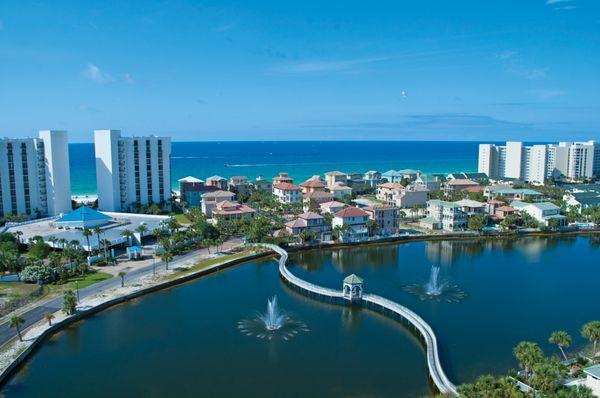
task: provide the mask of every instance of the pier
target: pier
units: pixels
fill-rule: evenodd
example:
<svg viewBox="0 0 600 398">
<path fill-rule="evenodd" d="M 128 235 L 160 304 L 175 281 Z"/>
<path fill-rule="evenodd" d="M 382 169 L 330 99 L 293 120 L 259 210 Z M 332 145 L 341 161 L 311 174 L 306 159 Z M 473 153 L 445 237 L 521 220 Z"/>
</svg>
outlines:
<svg viewBox="0 0 600 398">
<path fill-rule="evenodd" d="M 307 296 L 339 304 L 357 304 L 378 312 L 398 318 L 412 327 L 419 334 L 426 349 L 427 362 L 430 377 L 440 393 L 454 396 L 458 396 L 456 387 L 448 378 L 443 370 L 439 357 L 438 344 L 435 334 L 430 326 L 417 314 L 405 307 L 395 302 L 373 294 L 362 294 L 362 286 L 359 299 L 345 297 L 344 292 L 319 286 L 303 280 L 292 274 L 287 267 L 288 252 L 278 246 L 270 244 L 259 244 L 258 246 L 266 247 L 279 254 L 279 273 L 286 283 Z"/>
</svg>

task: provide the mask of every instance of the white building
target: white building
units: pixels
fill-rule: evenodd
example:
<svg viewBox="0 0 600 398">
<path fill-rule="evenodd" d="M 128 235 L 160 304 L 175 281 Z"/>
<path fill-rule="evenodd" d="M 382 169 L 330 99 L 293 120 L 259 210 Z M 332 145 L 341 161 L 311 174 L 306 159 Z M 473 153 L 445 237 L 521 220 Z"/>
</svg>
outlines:
<svg viewBox="0 0 600 398">
<path fill-rule="evenodd" d="M 461 205 L 456 203 L 438 200 L 429 200 L 427 203 L 427 218 L 420 220 L 420 225 L 430 229 L 437 229 L 441 228 L 448 231 L 454 231 L 466 229 L 467 224 L 467 214 L 462 209 Z"/>
<path fill-rule="evenodd" d="M 11 214 L 34 216 L 54 215 L 71 211 L 71 196 L 69 158 L 67 131 L 56 131 L 46 130 L 39 132 L 39 138 L 12 139 L 8 138 L 0 139 L 0 215 Z"/>
<path fill-rule="evenodd" d="M 170 137 L 157 137 L 153 136 L 137 137 L 122 137 L 120 130 L 96 130 L 94 135 L 96 164 L 96 173 L 98 197 L 98 209 L 106 211 L 131 211 L 133 204 L 143 205 L 163 203 L 171 198 L 170 164 L 171 142 Z"/>
<path fill-rule="evenodd" d="M 547 226 L 550 226 L 550 220 L 555 219 L 557 227 L 567 225 L 567 221 L 566 217 L 560 214 L 560 207 L 550 202 L 546 202 L 530 203 L 518 201 L 513 201 L 510 206 L 520 211 L 522 211 L 527 213 L 540 223 Z"/>
<path fill-rule="evenodd" d="M 273 185 L 273 194 L 280 203 L 286 203 L 290 204 L 302 202 L 302 193 L 301 188 L 295 185 L 288 183 L 279 183 Z"/>
<path fill-rule="evenodd" d="M 341 241 L 348 241 L 359 240 L 368 237 L 369 230 L 368 232 L 367 222 L 369 218 L 369 214 L 363 210 L 353 207 L 348 207 L 334 213 L 332 221 L 332 226 L 334 230 L 338 226 L 342 231 Z"/>
<path fill-rule="evenodd" d="M 586 142 L 561 142 L 557 144 L 544 144 L 528 146 L 524 146 L 522 142 L 508 142 L 503 146 L 491 144 L 480 144 L 479 151 L 478 171 L 486 174 L 493 179 L 512 178 L 542 185 L 549 178 L 558 178 L 562 177 L 570 180 L 600 176 L 600 145 L 596 145 L 593 140 Z"/>
</svg>

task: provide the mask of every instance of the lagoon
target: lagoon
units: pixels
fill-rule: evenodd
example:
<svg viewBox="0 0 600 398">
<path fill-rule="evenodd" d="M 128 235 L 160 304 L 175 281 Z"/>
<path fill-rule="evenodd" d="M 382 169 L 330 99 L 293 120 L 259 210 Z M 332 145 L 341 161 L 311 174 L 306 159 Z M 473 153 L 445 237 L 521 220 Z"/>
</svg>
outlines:
<svg viewBox="0 0 600 398">
<path fill-rule="evenodd" d="M 149 296 L 104 312 L 60 332 L 42 346 L 1 391 L 8 397 L 53 396 L 210 396 L 233 397 L 243 395 L 251 397 L 310 396 L 332 397 L 345 396 L 422 396 L 430 393 L 423 350 L 413 335 L 398 322 L 365 309 L 334 306 L 307 298 L 291 290 L 280 280 L 274 259 L 247 263 L 185 285 Z M 503 373 L 516 366 L 510 350 L 521 340 L 537 341 L 548 354 L 557 350 L 546 342 L 552 330 L 563 329 L 573 335 L 575 345 L 584 344 L 578 330 L 583 323 L 598 317 L 597 306 L 593 305 L 599 269 L 600 240 L 590 237 L 565 237 L 561 238 L 530 238 L 481 241 L 438 241 L 302 252 L 290 255 L 290 270 L 298 276 L 324 286 L 340 288 L 344 275 L 356 273 L 365 279 L 365 290 L 395 300 L 413 310 L 428 321 L 438 336 L 442 363 L 450 379 L 456 383 L 469 381 L 483 373 Z M 310 329 L 288 339 L 263 339 L 243 334 L 237 326 L 240 320 L 250 319 L 265 310 L 267 299 L 277 294 L 279 306 Z M 467 296 L 455 302 L 424 299 L 408 291 L 407 286 L 427 283 L 432 265 L 440 266 L 440 278 L 459 287 Z"/>
</svg>

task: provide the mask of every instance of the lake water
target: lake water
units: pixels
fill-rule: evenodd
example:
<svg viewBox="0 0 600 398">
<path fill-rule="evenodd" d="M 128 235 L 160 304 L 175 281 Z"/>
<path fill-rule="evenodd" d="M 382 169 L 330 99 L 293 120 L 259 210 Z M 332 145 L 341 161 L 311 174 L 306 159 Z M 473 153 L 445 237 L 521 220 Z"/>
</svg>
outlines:
<svg viewBox="0 0 600 398">
<path fill-rule="evenodd" d="M 348 172 L 364 172 L 372 169 L 384 172 L 390 169 L 414 168 L 431 173 L 477 171 L 478 142 L 394 141 L 295 141 L 263 142 L 250 141 L 246 142 L 172 142 L 171 171 L 172 189 L 178 189 L 177 180 L 190 175 L 203 179 L 217 174 L 227 178 L 236 175 L 245 175 L 253 179 L 262 174 L 269 180 L 281 171 L 286 171 L 300 183 L 316 174 L 323 174 L 328 171 L 337 170 Z M 94 147 L 92 143 L 70 144 L 71 185 L 73 194 L 92 194 L 96 192 Z"/>
<path fill-rule="evenodd" d="M 104 312 L 62 331 L 41 347 L 1 391 L 8 397 L 52 397 L 75 396 L 100 397 L 160 396 L 255 397 L 307 396 L 330 397 L 420 397 L 430 393 L 424 354 L 419 342 L 400 323 L 365 309 L 342 307 L 314 301 L 291 290 L 279 278 L 275 260 L 265 260 L 245 264 L 185 285 L 149 296 Z M 558 353 L 546 340 L 553 330 L 564 329 L 574 337 L 574 345 L 584 344 L 579 332 L 582 324 L 600 316 L 596 302 L 600 247 L 598 238 L 574 238 L 527 238 L 518 240 L 426 242 L 307 252 L 290 256 L 290 268 L 296 275 L 327 287 L 340 288 L 344 275 L 356 273 L 365 279 L 365 290 L 395 300 L 417 312 L 430 324 L 438 336 L 442 363 L 450 379 L 458 384 L 473 379 L 484 372 L 500 374 L 516 366 L 511 350 L 520 340 L 537 341 L 547 353 Z M 241 320 L 254 318 L 256 311 L 265 311 L 267 299 L 276 294 L 281 307 L 308 326 L 309 332 L 301 331 L 288 341 L 261 339 L 241 333 L 236 324 Z M 432 265 L 439 265 L 441 278 L 465 293 L 467 297 L 457 302 L 423 300 L 406 290 L 406 286 L 427 283 Z"/>
</svg>

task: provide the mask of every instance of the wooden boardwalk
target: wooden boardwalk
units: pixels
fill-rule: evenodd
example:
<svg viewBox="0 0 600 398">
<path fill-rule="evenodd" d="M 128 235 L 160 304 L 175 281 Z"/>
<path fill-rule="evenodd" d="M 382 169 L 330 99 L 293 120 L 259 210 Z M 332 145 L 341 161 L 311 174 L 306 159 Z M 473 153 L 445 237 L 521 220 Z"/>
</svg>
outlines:
<svg viewBox="0 0 600 398">
<path fill-rule="evenodd" d="M 439 359 L 438 344 L 435 334 L 429 325 L 417 314 L 405 307 L 395 302 L 373 294 L 363 294 L 362 299 L 359 303 L 370 309 L 397 317 L 409 324 L 419 333 L 426 348 L 427 362 L 430 376 L 440 393 L 457 396 L 457 391 L 455 386 L 446 376 Z M 350 303 L 343 296 L 342 291 L 322 287 L 303 280 L 292 274 L 287 268 L 288 253 L 278 246 L 269 244 L 260 244 L 259 246 L 267 247 L 279 254 L 279 271 L 282 278 L 290 285 L 307 295 L 342 304 Z"/>
</svg>

